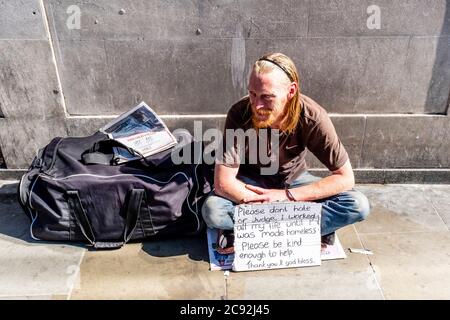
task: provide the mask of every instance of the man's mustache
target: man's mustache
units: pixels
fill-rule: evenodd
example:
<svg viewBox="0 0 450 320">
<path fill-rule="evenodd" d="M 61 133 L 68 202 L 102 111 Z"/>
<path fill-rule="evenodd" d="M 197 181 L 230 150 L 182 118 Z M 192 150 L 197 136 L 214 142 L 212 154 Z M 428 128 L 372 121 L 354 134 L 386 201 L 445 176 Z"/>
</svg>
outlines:
<svg viewBox="0 0 450 320">
<path fill-rule="evenodd" d="M 273 111 L 273 110 L 265 108 L 263 109 L 257 109 L 259 110 L 253 109 L 255 114 L 262 115 L 270 115 Z"/>
</svg>

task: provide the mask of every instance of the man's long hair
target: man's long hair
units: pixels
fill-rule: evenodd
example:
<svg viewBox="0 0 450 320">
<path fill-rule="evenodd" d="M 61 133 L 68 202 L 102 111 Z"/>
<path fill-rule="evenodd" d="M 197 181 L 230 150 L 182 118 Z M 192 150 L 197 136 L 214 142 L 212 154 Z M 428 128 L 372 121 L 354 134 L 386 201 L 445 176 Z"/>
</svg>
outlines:
<svg viewBox="0 0 450 320">
<path fill-rule="evenodd" d="M 287 103 L 287 110 L 280 131 L 289 134 L 295 131 L 300 117 L 302 106 L 300 100 L 300 88 L 298 72 L 294 63 L 289 57 L 281 53 L 271 53 L 263 56 L 254 63 L 253 70 L 257 73 L 268 73 L 278 68 L 284 72 L 291 82 L 296 82 L 298 86 L 295 94 Z"/>
</svg>

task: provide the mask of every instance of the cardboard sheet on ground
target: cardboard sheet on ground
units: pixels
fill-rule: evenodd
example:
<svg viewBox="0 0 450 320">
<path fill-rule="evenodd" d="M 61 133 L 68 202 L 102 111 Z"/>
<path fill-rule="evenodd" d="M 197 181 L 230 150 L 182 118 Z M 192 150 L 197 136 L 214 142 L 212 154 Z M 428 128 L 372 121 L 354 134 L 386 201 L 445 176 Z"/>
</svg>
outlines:
<svg viewBox="0 0 450 320">
<path fill-rule="evenodd" d="M 240 256 L 235 260 L 235 254 L 223 255 L 216 252 L 217 229 L 207 229 L 208 248 L 211 270 L 224 270 L 233 269 L 237 271 L 295 267 L 318 265 L 324 260 L 347 258 L 337 236 L 334 246 L 329 246 L 324 250 L 320 250 L 320 205 L 313 203 L 298 203 L 289 202 L 284 203 L 237 206 L 235 216 L 235 248 Z M 261 250 L 252 244 L 267 244 Z"/>
</svg>

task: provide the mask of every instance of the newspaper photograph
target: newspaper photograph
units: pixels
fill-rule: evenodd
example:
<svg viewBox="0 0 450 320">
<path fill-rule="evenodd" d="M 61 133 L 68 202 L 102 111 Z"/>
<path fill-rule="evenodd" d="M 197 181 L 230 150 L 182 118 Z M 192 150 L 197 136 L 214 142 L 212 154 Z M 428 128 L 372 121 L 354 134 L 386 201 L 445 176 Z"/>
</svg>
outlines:
<svg viewBox="0 0 450 320">
<path fill-rule="evenodd" d="M 99 130 L 108 135 L 110 139 L 116 140 L 145 157 L 158 153 L 174 146 L 177 142 L 176 138 L 174 137 L 165 124 L 149 106 L 144 102 L 141 103 L 129 111 L 120 116 Z M 118 157 L 125 161 L 129 161 L 138 158 L 125 150 L 117 150 Z"/>
</svg>

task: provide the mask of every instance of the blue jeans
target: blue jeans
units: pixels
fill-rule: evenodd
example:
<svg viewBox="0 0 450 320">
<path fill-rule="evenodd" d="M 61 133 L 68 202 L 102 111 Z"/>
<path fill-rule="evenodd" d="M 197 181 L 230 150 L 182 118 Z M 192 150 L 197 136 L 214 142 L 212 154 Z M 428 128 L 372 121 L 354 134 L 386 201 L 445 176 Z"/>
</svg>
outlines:
<svg viewBox="0 0 450 320">
<path fill-rule="evenodd" d="M 366 196 L 360 192 L 353 189 L 327 198 L 314 201 L 322 204 L 321 221 L 321 235 L 327 235 L 342 227 L 365 219 L 370 214 L 370 207 L 369 202 Z M 234 225 L 234 208 L 236 204 L 230 200 L 219 196 L 212 191 L 206 200 L 202 208 L 202 215 L 208 227 L 213 228 L 229 230 L 233 229 Z M 310 184 L 321 179 L 306 171 L 293 181 L 289 188 L 293 188 L 304 185 Z M 247 184 L 258 185 L 256 182 L 246 177 L 239 177 L 237 178 Z"/>
</svg>

